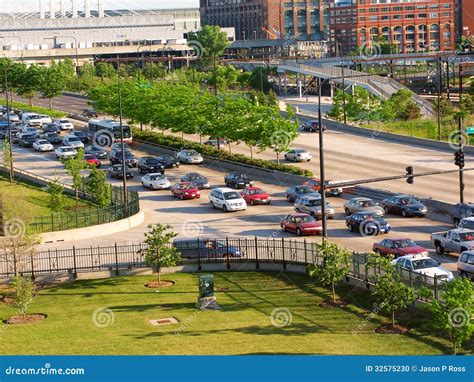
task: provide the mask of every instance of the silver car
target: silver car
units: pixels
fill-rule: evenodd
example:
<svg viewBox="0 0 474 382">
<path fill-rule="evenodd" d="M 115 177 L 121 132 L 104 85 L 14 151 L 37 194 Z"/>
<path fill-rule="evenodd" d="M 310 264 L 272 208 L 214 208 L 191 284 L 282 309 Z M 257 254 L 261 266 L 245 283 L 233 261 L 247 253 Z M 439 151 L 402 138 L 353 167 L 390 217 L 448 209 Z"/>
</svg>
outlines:
<svg viewBox="0 0 474 382">
<path fill-rule="evenodd" d="M 364 198 L 360 197 L 351 199 L 344 204 L 344 210 L 347 217 L 353 213 L 360 212 L 367 212 L 374 213 L 380 216 L 384 216 L 386 211 L 381 207 L 370 198 Z"/>
<path fill-rule="evenodd" d="M 304 149 L 292 149 L 285 154 L 285 159 L 288 161 L 302 162 L 307 161 L 309 162 L 312 158 L 312 154 L 306 150 Z"/>
<path fill-rule="evenodd" d="M 193 150 L 182 150 L 178 152 L 176 156 L 180 162 L 184 163 L 193 164 L 199 164 L 203 162 L 203 158 L 197 151 Z"/>
<path fill-rule="evenodd" d="M 458 272 L 460 276 L 466 276 L 474 280 L 474 251 L 467 251 L 462 253 L 458 259 L 457 268 Z"/>
<path fill-rule="evenodd" d="M 306 213 L 312 216 L 316 219 L 321 219 L 322 215 L 322 210 L 321 195 L 309 195 L 307 196 L 301 197 L 297 199 L 294 205 L 295 211 L 299 213 Z M 333 207 L 328 203 L 326 205 L 326 215 L 328 219 L 334 219 L 335 212 Z"/>
</svg>

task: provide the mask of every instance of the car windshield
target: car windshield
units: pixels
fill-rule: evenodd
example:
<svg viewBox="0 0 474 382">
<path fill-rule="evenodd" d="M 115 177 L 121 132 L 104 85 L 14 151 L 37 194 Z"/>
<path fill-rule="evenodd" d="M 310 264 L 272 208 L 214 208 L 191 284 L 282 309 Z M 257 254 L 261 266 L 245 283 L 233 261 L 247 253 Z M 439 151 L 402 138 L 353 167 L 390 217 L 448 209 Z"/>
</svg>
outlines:
<svg viewBox="0 0 474 382">
<path fill-rule="evenodd" d="M 42 145 L 45 144 L 49 144 L 49 141 L 45 140 L 39 140 L 41 141 L 37 141 L 37 143 Z"/>
<path fill-rule="evenodd" d="M 264 194 L 263 190 L 259 189 L 253 189 L 249 191 L 249 194 L 252 195 L 259 195 Z"/>
<path fill-rule="evenodd" d="M 310 199 L 309 202 L 309 206 L 313 207 L 314 206 L 321 206 L 321 200 L 319 199 Z"/>
<path fill-rule="evenodd" d="M 74 152 L 75 150 L 74 148 L 70 148 L 66 147 L 67 148 L 63 148 L 62 151 L 65 152 Z"/>
<path fill-rule="evenodd" d="M 87 160 L 94 160 L 97 158 L 93 155 L 85 155 L 84 159 L 85 158 Z"/>
<path fill-rule="evenodd" d="M 362 220 L 373 220 L 382 221 L 383 219 L 383 217 L 379 215 L 375 214 L 364 214 L 362 215 L 361 216 Z"/>
<path fill-rule="evenodd" d="M 187 150 L 189 151 L 185 151 L 185 155 L 190 156 L 200 155 L 194 150 Z"/>
<path fill-rule="evenodd" d="M 60 120 L 59 123 L 64 124 L 69 123 L 69 120 Z"/>
<path fill-rule="evenodd" d="M 465 220 L 463 219 L 459 225 L 459 227 L 470 229 L 474 229 L 474 221 L 470 220 Z"/>
<path fill-rule="evenodd" d="M 160 180 L 165 178 L 165 176 L 160 174 L 158 175 L 152 175 L 150 176 L 150 180 Z"/>
<path fill-rule="evenodd" d="M 430 258 L 426 258 L 428 259 L 413 260 L 412 263 L 412 265 L 414 270 L 424 269 L 427 268 L 438 267 L 439 265 L 437 262 Z"/>
<path fill-rule="evenodd" d="M 296 192 L 299 194 L 304 194 L 313 193 L 314 191 L 309 187 L 300 187 L 296 189 Z"/>
<path fill-rule="evenodd" d="M 248 175 L 244 174 L 237 174 L 236 177 L 237 179 L 244 180 L 248 180 L 250 179 Z"/>
<path fill-rule="evenodd" d="M 240 199 L 241 197 L 241 195 L 237 192 L 226 192 L 228 193 L 224 193 L 224 198 L 225 200 L 229 200 Z"/>
<path fill-rule="evenodd" d="M 405 205 L 419 204 L 421 202 L 415 198 L 409 197 L 411 198 L 406 198 L 400 199 L 400 204 Z"/>
<path fill-rule="evenodd" d="M 359 202 L 359 206 L 364 208 L 369 207 L 377 206 L 376 205 L 376 203 L 370 200 L 371 201 L 363 201 Z"/>
<path fill-rule="evenodd" d="M 395 241 L 394 244 L 396 248 L 404 248 L 417 246 L 417 244 L 412 240 L 406 239 L 408 240 L 403 240 Z"/>
<path fill-rule="evenodd" d="M 312 217 L 308 215 L 309 216 L 297 216 L 295 219 L 296 223 L 302 223 L 311 222 L 315 222 L 316 220 Z"/>
<path fill-rule="evenodd" d="M 153 158 L 149 159 L 147 159 L 146 162 L 147 165 L 157 165 L 161 163 L 157 160 L 158 159 Z"/>
<path fill-rule="evenodd" d="M 474 241 L 474 231 L 470 232 L 467 232 L 459 233 L 459 238 L 460 236 L 461 241 L 466 242 L 470 241 Z"/>
<path fill-rule="evenodd" d="M 80 139 L 77 137 L 70 137 L 68 138 L 69 142 L 80 142 Z"/>
</svg>

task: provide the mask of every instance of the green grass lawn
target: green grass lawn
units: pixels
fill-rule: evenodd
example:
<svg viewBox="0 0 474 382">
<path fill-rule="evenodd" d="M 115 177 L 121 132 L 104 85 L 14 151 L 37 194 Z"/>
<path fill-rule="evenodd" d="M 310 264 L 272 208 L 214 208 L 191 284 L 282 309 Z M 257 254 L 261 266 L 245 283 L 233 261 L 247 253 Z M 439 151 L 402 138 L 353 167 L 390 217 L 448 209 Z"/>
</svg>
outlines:
<svg viewBox="0 0 474 382">
<path fill-rule="evenodd" d="M 227 288 L 216 293 L 222 311 L 199 311 L 195 309 L 197 294 L 197 276 L 188 274 L 170 274 L 162 278 L 177 282 L 170 288 L 157 291 L 144 287 L 145 282 L 155 280 L 154 276 L 121 277 L 103 280 L 84 281 L 47 288 L 40 291 L 29 313 L 42 313 L 48 316 L 46 320 L 21 326 L 4 325 L 1 335 L 2 341 L 1 354 L 89 354 L 93 355 L 122 354 L 138 355 L 245 354 L 374 354 L 420 355 L 448 353 L 447 342 L 420 324 L 423 313 L 416 309 L 403 314 L 402 323 L 412 328 L 406 335 L 376 334 L 373 330 L 388 319 L 378 315 L 364 323 L 371 311 L 373 303 L 365 292 L 345 286 L 338 290 L 339 295 L 351 304 L 343 308 L 322 308 L 317 305 L 330 297 L 329 291 L 316 287 L 305 275 L 248 272 L 214 273 L 216 289 Z M 280 307 L 289 309 L 292 315 L 291 325 L 280 328 L 273 326 L 270 319 L 272 311 Z M 113 313 L 113 324 L 102 328 L 93 323 L 93 313 L 100 308 L 109 308 Z M 157 327 L 152 327 L 148 320 L 173 317 L 179 320 L 179 324 Z M 0 317 L 3 321 L 15 313 L 13 307 L 0 303 Z"/>
</svg>

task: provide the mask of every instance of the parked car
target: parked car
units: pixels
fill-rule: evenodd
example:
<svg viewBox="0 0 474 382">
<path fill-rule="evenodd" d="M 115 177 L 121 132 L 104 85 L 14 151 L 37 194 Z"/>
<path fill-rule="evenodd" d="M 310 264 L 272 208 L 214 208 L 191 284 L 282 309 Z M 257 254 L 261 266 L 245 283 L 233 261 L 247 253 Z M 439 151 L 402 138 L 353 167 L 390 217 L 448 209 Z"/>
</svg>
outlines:
<svg viewBox="0 0 474 382">
<path fill-rule="evenodd" d="M 31 127 L 41 127 L 43 122 L 42 123 L 42 119 L 39 114 L 27 112 L 22 114 L 22 122 L 26 125 L 30 126 Z"/>
<path fill-rule="evenodd" d="M 50 152 L 54 151 L 54 147 L 53 146 L 48 140 L 44 139 L 38 139 L 40 140 L 36 140 L 33 144 L 33 147 L 35 151 L 44 152 Z"/>
<path fill-rule="evenodd" d="M 158 160 L 163 163 L 166 169 L 173 168 L 179 168 L 180 164 L 179 160 L 174 156 L 172 155 L 162 155 L 157 157 Z"/>
<path fill-rule="evenodd" d="M 54 133 L 59 134 L 61 130 L 60 129 L 56 124 L 52 123 L 45 123 L 42 125 L 43 133 Z"/>
<path fill-rule="evenodd" d="M 462 218 L 457 227 L 460 228 L 472 230 L 474 230 L 474 217 L 465 217 L 467 218 Z"/>
<path fill-rule="evenodd" d="M 311 121 L 307 121 L 302 124 L 303 131 L 314 132 L 319 132 L 319 127 L 320 125 L 318 120 L 309 120 Z M 322 124 L 322 128 L 324 132 L 327 128 L 328 127 L 324 124 Z"/>
<path fill-rule="evenodd" d="M 81 140 L 81 139 L 74 135 L 69 135 L 63 138 L 63 145 L 66 146 L 75 147 L 73 148 L 79 149 L 84 148 L 84 144 Z"/>
<path fill-rule="evenodd" d="M 112 150 L 109 156 L 110 163 L 111 165 L 122 164 L 122 151 L 118 150 Z M 125 164 L 129 167 L 136 167 L 138 166 L 138 162 L 134 155 L 133 155 L 131 151 L 124 151 L 125 160 Z"/>
<path fill-rule="evenodd" d="M 52 124 L 53 121 L 52 121 L 51 117 L 45 114 L 39 114 L 39 116 L 41 120 L 42 125 L 45 124 Z"/>
<path fill-rule="evenodd" d="M 391 226 L 382 216 L 377 213 L 371 212 L 356 212 L 346 217 L 346 225 L 350 232 L 360 232 L 364 236 L 374 236 L 380 234 L 385 234 L 391 232 Z"/>
<path fill-rule="evenodd" d="M 29 135 L 34 135 L 32 136 L 38 137 L 39 135 L 38 131 L 36 128 L 25 125 L 26 126 L 22 126 L 20 130 L 21 133 Z"/>
<path fill-rule="evenodd" d="M 139 159 L 137 166 L 141 174 L 152 173 L 158 173 L 164 174 L 165 172 L 165 168 L 164 164 L 154 157 L 143 157 Z"/>
<path fill-rule="evenodd" d="M 200 239 L 178 239 L 173 242 L 173 245 L 181 255 L 181 257 L 187 259 L 210 258 L 222 258 L 229 257 L 240 258 L 245 256 L 244 252 L 237 247 L 229 244 L 226 240 L 219 240 L 205 239 L 198 238 Z"/>
<path fill-rule="evenodd" d="M 5 140 L 6 136 L 7 138 L 9 133 L 8 131 L 8 128 L 0 127 L 0 140 Z"/>
<path fill-rule="evenodd" d="M 303 214 L 292 214 L 287 216 L 280 221 L 280 225 L 283 230 L 295 233 L 299 236 L 306 235 L 318 235 L 322 234 L 322 224 L 311 216 L 307 214 Z"/>
<path fill-rule="evenodd" d="M 62 144 L 63 140 L 63 138 L 57 134 L 53 132 L 49 132 L 51 133 L 46 133 L 41 136 L 44 139 L 48 140 L 51 144 L 56 145 Z"/>
<path fill-rule="evenodd" d="M 474 230 L 465 229 L 459 228 L 455 228 L 457 229 L 452 229 L 446 232 L 439 232 L 431 234 L 431 242 L 435 248 L 437 253 L 441 255 L 447 253 L 453 252 L 456 253 L 460 253 L 471 250 L 474 250 Z"/>
<path fill-rule="evenodd" d="M 203 158 L 197 151 L 193 150 L 187 150 L 185 149 L 180 151 L 175 155 L 180 162 L 190 164 L 199 164 L 203 162 L 204 160 Z"/>
<path fill-rule="evenodd" d="M 339 187 L 332 187 L 331 184 L 331 180 L 326 181 L 326 186 L 325 188 L 327 197 L 328 196 L 335 196 L 333 197 L 339 196 L 343 193 L 343 189 Z M 315 191 L 319 193 L 320 193 L 321 187 L 321 183 L 319 179 L 315 178 L 311 179 L 310 179 L 306 182 L 303 184 L 310 187 Z"/>
<path fill-rule="evenodd" d="M 385 210 L 371 199 L 369 198 L 357 197 L 359 198 L 353 198 L 347 201 L 344 205 L 344 210 L 346 215 L 350 215 L 357 212 L 364 212 L 376 214 L 382 216 L 385 214 Z"/>
<path fill-rule="evenodd" d="M 74 148 L 70 146 L 61 146 L 63 147 L 58 147 L 55 151 L 56 157 L 59 159 L 65 159 L 76 156 L 77 154 L 77 150 Z"/>
<path fill-rule="evenodd" d="M 221 148 L 227 145 L 228 143 L 226 139 L 222 138 L 217 138 L 211 137 L 206 141 L 203 143 L 206 145 L 212 146 L 217 148 L 217 147 Z"/>
<path fill-rule="evenodd" d="M 254 184 L 254 183 L 247 174 L 245 174 L 237 172 L 235 172 L 225 175 L 224 180 L 226 187 L 240 189 L 240 188 L 244 188 L 255 185 Z"/>
<path fill-rule="evenodd" d="M 463 204 L 459 203 L 452 208 L 451 215 L 452 220 L 454 227 L 457 227 L 462 219 L 465 218 L 473 217 L 474 215 L 474 203 Z"/>
<path fill-rule="evenodd" d="M 321 196 L 318 194 L 310 194 L 299 198 L 295 201 L 294 208 L 296 212 L 301 213 L 307 213 L 319 221 L 322 217 L 322 207 Z M 335 211 L 333 207 L 327 202 L 325 211 L 327 219 L 334 219 Z"/>
<path fill-rule="evenodd" d="M 439 283 L 448 282 L 454 279 L 453 273 L 443 267 L 437 262 L 428 256 L 420 255 L 406 255 L 392 261 L 393 266 L 409 271 L 411 271 L 422 276 L 426 276 L 426 282 L 431 285 L 435 284 L 434 278 L 436 277 Z"/>
<path fill-rule="evenodd" d="M 160 173 L 150 173 L 145 175 L 144 175 L 141 180 L 142 182 L 142 186 L 148 188 L 152 190 L 158 190 L 169 189 L 171 186 L 170 182 L 167 177 Z"/>
<path fill-rule="evenodd" d="M 303 196 L 310 195 L 320 195 L 319 193 L 313 190 L 310 186 L 305 185 L 301 185 L 299 186 L 295 186 L 289 187 L 286 191 L 286 198 L 288 202 L 294 202 L 299 198 Z"/>
<path fill-rule="evenodd" d="M 174 184 L 171 188 L 171 192 L 174 197 L 184 200 L 185 199 L 199 199 L 201 196 L 200 191 L 192 184 L 188 182 L 179 182 Z"/>
<path fill-rule="evenodd" d="M 221 209 L 225 212 L 246 210 L 247 206 L 246 202 L 242 197 L 240 193 L 236 191 L 229 188 L 217 188 L 212 190 L 209 196 L 209 200 L 210 204 L 213 209 Z"/>
<path fill-rule="evenodd" d="M 84 159 L 89 165 L 95 166 L 95 168 L 100 168 L 101 166 L 101 162 L 95 155 L 91 154 L 85 154 Z"/>
<path fill-rule="evenodd" d="M 312 154 L 308 151 L 304 149 L 292 149 L 286 153 L 285 154 L 285 158 L 287 161 L 302 162 L 309 162 L 312 158 Z"/>
<path fill-rule="evenodd" d="M 124 178 L 124 172 L 121 164 L 119 165 L 113 165 L 109 170 L 109 174 L 111 178 L 122 179 Z M 131 170 L 128 166 L 125 166 L 125 175 L 127 179 L 129 178 L 133 178 L 134 176 Z"/>
<path fill-rule="evenodd" d="M 210 189 L 211 185 L 207 178 L 204 176 L 198 173 L 189 173 L 181 177 L 181 181 L 183 182 L 187 182 L 191 183 L 195 186 L 200 190 L 205 189 Z"/>
<path fill-rule="evenodd" d="M 373 245 L 373 252 L 379 254 L 383 256 L 392 256 L 396 258 L 401 256 L 418 254 L 419 255 L 426 256 L 430 255 L 427 249 L 419 245 L 411 239 L 407 238 L 392 238 L 390 239 L 385 239 L 380 242 Z"/>
<path fill-rule="evenodd" d="M 271 199 L 270 195 L 260 188 L 259 187 L 255 187 L 249 186 L 251 187 L 246 187 L 241 193 L 242 196 L 246 203 L 252 205 L 265 204 L 269 204 L 271 203 Z"/>
<path fill-rule="evenodd" d="M 74 130 L 74 126 L 69 120 L 65 119 L 58 119 L 53 122 L 60 130 L 61 131 L 72 131 Z"/>
<path fill-rule="evenodd" d="M 5 114 L 1 117 L 6 120 L 8 120 L 9 119 L 11 123 L 16 123 L 20 122 L 20 116 L 17 114 L 9 113 L 11 114 Z"/>
<path fill-rule="evenodd" d="M 80 131 L 74 131 L 73 135 L 77 137 L 85 144 L 89 143 L 90 139 L 88 134 L 86 132 Z"/>
<path fill-rule="evenodd" d="M 37 139 L 37 136 L 30 134 L 22 134 L 22 135 L 18 142 L 19 146 L 26 148 L 32 148 Z"/>
<path fill-rule="evenodd" d="M 427 212 L 427 207 L 421 203 L 418 199 L 412 196 L 404 195 L 398 195 L 386 199 L 380 204 L 384 209 L 386 214 L 391 213 L 401 215 L 404 217 L 410 217 L 414 216 L 418 217 L 422 217 L 426 216 Z"/>
<path fill-rule="evenodd" d="M 98 118 L 99 116 L 98 112 L 93 109 L 87 108 L 89 109 L 85 109 L 82 113 L 82 116 L 88 118 Z"/>
<path fill-rule="evenodd" d="M 110 149 L 112 151 L 122 151 L 122 146 L 123 144 L 124 151 L 130 151 L 132 150 L 130 146 L 130 145 L 125 142 L 122 143 L 121 141 L 112 143 Z"/>
<path fill-rule="evenodd" d="M 468 277 L 472 280 L 474 280 L 474 251 L 467 251 L 462 253 L 458 259 L 457 265 L 457 269 L 460 276 L 464 276 Z"/>
<path fill-rule="evenodd" d="M 107 159 L 108 155 L 106 151 L 102 148 L 97 146 L 92 145 L 85 147 L 85 154 L 90 154 L 94 155 L 99 159 Z"/>
</svg>

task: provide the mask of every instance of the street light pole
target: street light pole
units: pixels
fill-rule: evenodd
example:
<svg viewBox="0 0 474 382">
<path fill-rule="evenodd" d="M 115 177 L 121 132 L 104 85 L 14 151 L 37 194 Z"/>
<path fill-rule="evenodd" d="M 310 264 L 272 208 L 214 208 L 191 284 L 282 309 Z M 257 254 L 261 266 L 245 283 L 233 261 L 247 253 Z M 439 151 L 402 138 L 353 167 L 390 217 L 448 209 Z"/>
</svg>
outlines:
<svg viewBox="0 0 474 382">
<path fill-rule="evenodd" d="M 321 204 L 322 231 L 323 240 L 327 239 L 327 226 L 326 203 L 325 171 L 324 154 L 324 143 L 322 123 L 321 98 L 323 80 L 322 82 L 320 77 L 318 79 L 318 112 L 319 134 L 319 149 L 320 171 L 320 182 Z"/>
<path fill-rule="evenodd" d="M 122 164 L 123 186 L 123 198 L 124 202 L 128 207 L 128 200 L 127 183 L 126 175 L 125 152 L 124 138 L 123 121 L 122 99 L 121 90 L 121 86 L 120 63 L 120 59 L 117 54 L 117 75 L 118 95 L 119 117 L 120 128 L 121 140 L 121 148 Z"/>
<path fill-rule="evenodd" d="M 10 159 L 9 157 L 10 175 L 10 182 L 13 182 L 14 176 L 13 156 L 12 147 L 12 133 L 11 129 L 10 112 L 9 104 L 8 91 L 8 71 L 6 65 L 5 67 L 5 71 L 4 75 L 5 81 L 5 99 L 7 111 L 7 119 L 8 135 L 9 149 L 9 153 Z"/>
<path fill-rule="evenodd" d="M 437 60 L 437 121 L 438 133 L 437 140 L 441 142 L 441 113 L 440 109 L 441 99 L 441 59 L 440 55 L 438 55 Z"/>
<path fill-rule="evenodd" d="M 461 157 L 464 157 L 463 144 L 463 125 L 462 114 L 460 111 L 459 115 L 458 126 L 458 138 L 459 152 Z M 464 202 L 464 188 L 465 190 L 464 177 L 463 166 L 460 166 L 459 173 L 459 181 L 460 199 L 460 203 L 463 204 Z"/>
</svg>

